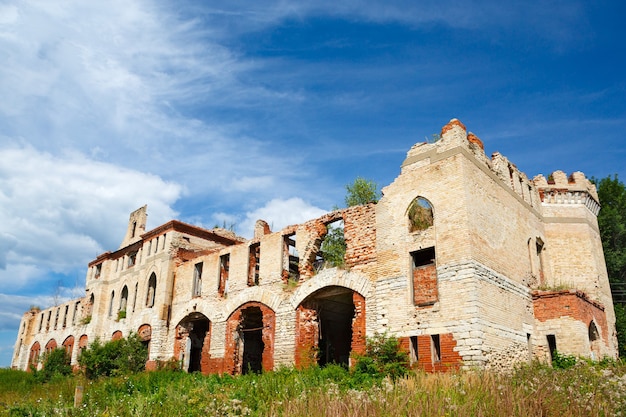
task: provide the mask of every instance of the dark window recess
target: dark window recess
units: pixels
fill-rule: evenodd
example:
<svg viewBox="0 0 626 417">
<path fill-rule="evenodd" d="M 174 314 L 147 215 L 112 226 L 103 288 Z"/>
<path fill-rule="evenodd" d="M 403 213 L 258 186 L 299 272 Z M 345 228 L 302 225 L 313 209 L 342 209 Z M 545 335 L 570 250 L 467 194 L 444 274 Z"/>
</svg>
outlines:
<svg viewBox="0 0 626 417">
<path fill-rule="evenodd" d="M 260 256 L 260 243 L 250 245 L 249 258 L 249 264 L 248 285 L 250 286 L 259 285 L 259 278 Z"/>
<path fill-rule="evenodd" d="M 227 291 L 227 283 L 229 276 L 230 254 L 225 254 L 220 256 L 220 271 L 218 287 L 218 292 L 220 296 L 224 296 Z"/>
<path fill-rule="evenodd" d="M 557 350 L 556 339 L 555 335 L 546 335 L 550 354 L 550 357 L 551 361 L 554 360 Z"/>
<path fill-rule="evenodd" d="M 433 364 L 437 363 L 441 361 L 441 352 L 440 339 L 440 335 L 436 334 L 437 335 L 431 335 L 432 349 L 432 360 Z"/>
<path fill-rule="evenodd" d="M 298 282 L 300 277 L 299 268 L 299 262 L 300 260 L 296 246 L 295 234 L 284 236 L 284 247 L 285 253 L 284 257 L 286 261 L 286 265 L 284 269 L 286 273 L 286 279 L 292 281 Z"/>
<path fill-rule="evenodd" d="M 201 296 L 202 282 L 202 277 L 203 263 L 201 262 L 196 264 L 195 264 L 194 268 L 193 285 L 193 297 L 197 297 Z"/>
</svg>

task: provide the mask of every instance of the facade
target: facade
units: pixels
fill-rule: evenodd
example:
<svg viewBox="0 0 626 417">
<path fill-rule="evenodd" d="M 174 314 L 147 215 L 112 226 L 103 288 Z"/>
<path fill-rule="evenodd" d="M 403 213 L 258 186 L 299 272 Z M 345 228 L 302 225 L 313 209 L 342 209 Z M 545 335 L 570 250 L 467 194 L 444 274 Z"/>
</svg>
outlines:
<svg viewBox="0 0 626 417">
<path fill-rule="evenodd" d="M 559 171 L 530 180 L 500 153 L 487 158 L 480 140 L 455 119 L 443 127 L 439 141 L 416 144 L 409 150 L 398 177 L 384 189 L 380 202 L 332 211 L 324 216 L 274 232 L 260 219 L 250 241 L 219 228 L 207 230 L 174 220 L 146 232 L 146 206 L 132 213 L 124 240 L 118 250 L 100 255 L 88 265 L 85 297 L 43 310 L 31 310 L 23 315 L 11 365 L 26 370 L 43 352 L 63 345 L 76 365 L 80 351 L 95 339 L 108 340 L 137 332 L 149 347 L 148 369 L 173 358 L 186 370 L 234 374 L 273 369 L 280 365 L 303 367 L 315 362 L 349 364 L 353 355 L 364 351 L 366 337 L 385 332 L 400 338 L 414 365 L 430 372 L 471 366 L 503 370 L 533 358 L 549 361 L 554 351 L 593 358 L 617 357 L 614 311 L 596 217 L 600 207 L 595 188 L 580 171 L 569 176 Z M 320 248 L 330 226 L 342 225 L 346 244 L 345 265 L 333 268 L 325 264 Z"/>
</svg>

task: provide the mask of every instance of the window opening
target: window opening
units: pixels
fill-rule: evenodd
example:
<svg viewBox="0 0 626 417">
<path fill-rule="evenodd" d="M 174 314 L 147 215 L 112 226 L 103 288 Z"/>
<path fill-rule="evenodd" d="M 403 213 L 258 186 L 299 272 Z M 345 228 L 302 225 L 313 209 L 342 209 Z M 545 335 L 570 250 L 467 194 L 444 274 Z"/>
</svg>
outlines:
<svg viewBox="0 0 626 417">
<path fill-rule="evenodd" d="M 540 237 L 536 238 L 536 253 L 538 261 L 539 267 L 539 276 L 540 284 L 544 284 L 545 282 L 544 270 L 543 265 L 543 255 L 544 243 Z"/>
<path fill-rule="evenodd" d="M 201 296 L 202 280 L 202 274 L 203 264 L 201 261 L 200 263 L 196 263 L 194 267 L 193 284 L 193 291 L 192 296 L 197 297 Z"/>
<path fill-rule="evenodd" d="M 119 310 L 120 313 L 122 312 L 126 313 L 127 307 L 128 293 L 128 289 L 126 285 L 125 285 L 122 290 L 121 294 Z M 121 318 L 123 318 L 121 313 L 117 315 Z"/>
<path fill-rule="evenodd" d="M 441 360 L 440 334 L 435 334 L 437 335 L 431 335 L 431 343 L 432 361 L 433 365 L 440 362 Z"/>
<path fill-rule="evenodd" d="M 72 317 L 72 325 L 75 325 L 76 323 L 76 319 L 80 304 L 80 301 L 79 301 L 75 303 L 74 309 Z"/>
<path fill-rule="evenodd" d="M 96 279 L 100 277 L 102 268 L 102 264 L 99 264 L 95 266 L 94 277 Z"/>
<path fill-rule="evenodd" d="M 327 232 L 322 241 L 320 246 L 320 250 L 317 255 L 315 262 L 315 270 L 318 271 L 321 269 L 335 267 L 342 268 L 345 264 L 345 255 L 347 247 L 344 234 L 344 223 L 342 219 L 326 224 L 327 228 Z"/>
<path fill-rule="evenodd" d="M 419 356 L 418 351 L 418 340 L 417 336 L 411 336 L 410 339 L 410 357 L 409 357 L 411 365 L 416 364 L 418 361 Z"/>
<path fill-rule="evenodd" d="M 300 277 L 299 266 L 299 257 L 298 252 L 296 248 L 296 237 L 295 233 L 293 234 L 284 236 L 284 270 L 286 274 L 286 281 L 298 282 Z"/>
<path fill-rule="evenodd" d="M 230 254 L 225 254 L 220 256 L 220 273 L 218 287 L 218 292 L 220 296 L 224 296 L 227 292 L 227 289 L 229 274 Z"/>
<path fill-rule="evenodd" d="M 59 317 L 59 308 L 56 308 L 55 318 L 54 323 L 54 330 L 56 330 L 58 325 Z"/>
<path fill-rule="evenodd" d="M 155 301 L 156 283 L 156 277 L 155 273 L 152 273 L 149 279 L 148 284 L 148 289 L 146 297 L 146 306 L 149 307 L 153 307 Z"/>
<path fill-rule="evenodd" d="M 407 214 L 409 221 L 409 231 L 412 232 L 425 230 L 434 225 L 433 209 L 431 203 L 426 199 L 422 197 L 416 197 L 411 203 L 407 209 Z"/>
<path fill-rule="evenodd" d="M 39 332 L 41 332 L 43 326 L 44 318 L 44 313 L 41 313 L 40 318 L 39 328 Z"/>
<path fill-rule="evenodd" d="M 66 305 L 65 308 L 63 317 L 62 328 L 66 328 L 67 326 L 67 318 L 69 311 L 69 305 Z"/>
<path fill-rule="evenodd" d="M 127 267 L 131 267 L 135 265 L 136 262 L 137 252 L 132 252 L 128 254 L 128 262 Z"/>
<path fill-rule="evenodd" d="M 135 222 L 133 222 L 132 227 L 131 238 L 134 238 L 136 233 L 136 229 L 137 223 Z"/>
<path fill-rule="evenodd" d="M 556 339 L 555 335 L 550 334 L 546 336 L 548 344 L 549 352 L 551 361 L 553 361 L 555 357 L 555 355 L 557 351 Z"/>
<path fill-rule="evenodd" d="M 165 249 L 166 243 L 166 238 L 167 234 L 164 234 L 163 236 L 162 245 L 162 249 Z"/>
<path fill-rule="evenodd" d="M 112 291 L 110 300 L 108 316 L 111 317 L 113 313 L 114 295 L 114 291 Z"/>
<path fill-rule="evenodd" d="M 435 260 L 435 247 L 430 247 L 419 251 L 411 252 L 412 266 L 413 292 L 413 301 L 416 306 L 426 306 L 433 305 L 438 299 L 438 288 L 436 267 Z"/>
<path fill-rule="evenodd" d="M 259 280 L 260 258 L 260 243 L 256 243 L 249 246 L 249 261 L 248 282 L 248 286 L 259 285 Z"/>
<path fill-rule="evenodd" d="M 134 313 L 136 306 L 137 297 L 138 291 L 138 283 L 136 283 L 135 288 L 133 301 L 132 310 Z"/>
</svg>

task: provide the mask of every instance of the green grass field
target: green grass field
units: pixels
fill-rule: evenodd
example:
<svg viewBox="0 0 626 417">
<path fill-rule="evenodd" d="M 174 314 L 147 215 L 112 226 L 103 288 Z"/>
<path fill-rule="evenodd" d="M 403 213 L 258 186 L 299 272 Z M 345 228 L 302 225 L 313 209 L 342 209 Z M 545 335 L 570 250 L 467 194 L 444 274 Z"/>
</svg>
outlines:
<svg viewBox="0 0 626 417">
<path fill-rule="evenodd" d="M 56 377 L 46 383 L 39 382 L 31 373 L 5 369 L 0 370 L 0 408 L 2 415 L 17 416 L 307 416 L 519 416 L 626 416 L 626 365 L 614 362 L 599 364 L 580 362 L 567 369 L 555 369 L 538 364 L 522 367 L 509 374 L 500 374 L 483 371 L 465 371 L 443 374 L 427 374 L 415 371 L 395 381 L 381 376 L 355 373 L 336 366 L 298 371 L 290 369 L 238 377 L 194 374 L 170 371 L 160 371 L 105 378 L 89 381 L 80 376 Z M 77 385 L 83 386 L 83 403 L 74 408 L 74 393 Z"/>
</svg>

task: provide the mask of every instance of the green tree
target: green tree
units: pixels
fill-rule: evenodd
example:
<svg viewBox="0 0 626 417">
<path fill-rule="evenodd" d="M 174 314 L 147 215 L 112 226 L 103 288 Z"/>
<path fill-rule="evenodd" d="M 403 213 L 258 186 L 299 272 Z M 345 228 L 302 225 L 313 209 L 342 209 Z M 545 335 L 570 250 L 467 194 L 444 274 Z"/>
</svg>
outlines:
<svg viewBox="0 0 626 417">
<path fill-rule="evenodd" d="M 372 202 L 376 202 L 380 199 L 380 194 L 377 189 L 377 184 L 371 180 L 367 180 L 361 177 L 357 177 L 352 184 L 347 184 L 346 187 L 347 193 L 345 199 L 346 206 L 350 207 L 365 204 Z"/>
<path fill-rule="evenodd" d="M 626 284 L 626 187 L 615 174 L 599 180 L 593 179 L 597 187 L 599 199 L 602 207 L 598 215 L 598 221 L 608 274 L 610 282 L 614 284 L 618 283 Z M 615 304 L 616 326 L 620 357 L 626 358 L 626 309 L 624 305 Z"/>
<path fill-rule="evenodd" d="M 322 242 L 321 248 L 322 256 L 326 265 L 333 267 L 343 267 L 345 262 L 345 254 L 347 245 L 346 244 L 344 236 L 344 231 L 342 227 L 336 227 L 329 225 L 327 234 Z"/>
<path fill-rule="evenodd" d="M 598 181 L 593 179 L 597 186 L 598 194 L 602 208 L 599 213 L 598 220 L 607 267 L 609 278 L 611 282 L 615 282 L 626 283 L 626 186 L 615 176 L 613 177 L 607 177 Z"/>
</svg>

